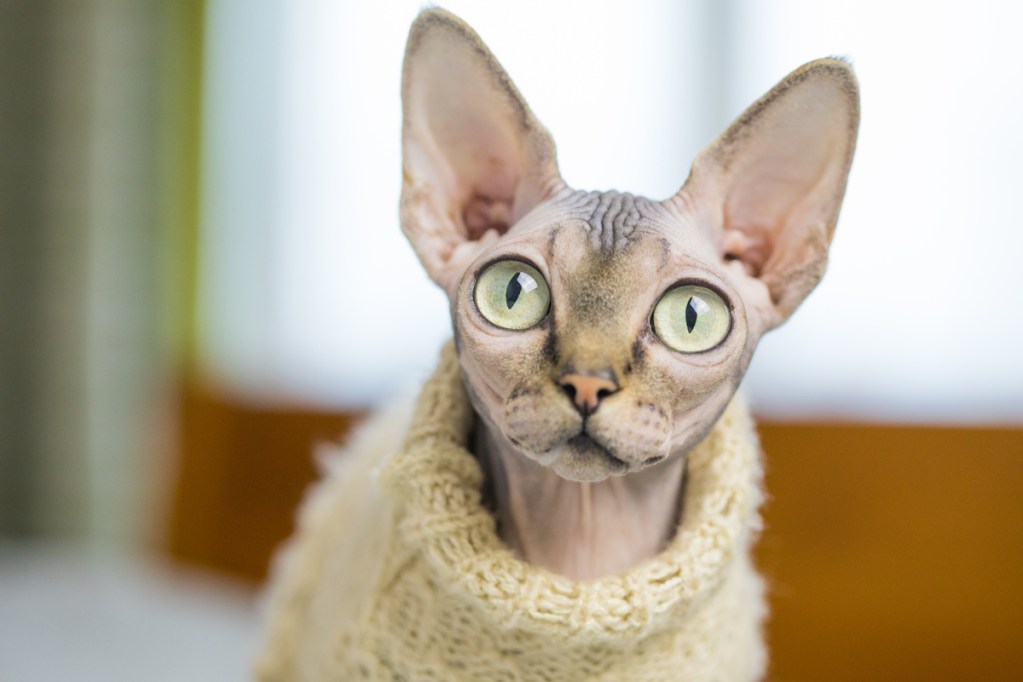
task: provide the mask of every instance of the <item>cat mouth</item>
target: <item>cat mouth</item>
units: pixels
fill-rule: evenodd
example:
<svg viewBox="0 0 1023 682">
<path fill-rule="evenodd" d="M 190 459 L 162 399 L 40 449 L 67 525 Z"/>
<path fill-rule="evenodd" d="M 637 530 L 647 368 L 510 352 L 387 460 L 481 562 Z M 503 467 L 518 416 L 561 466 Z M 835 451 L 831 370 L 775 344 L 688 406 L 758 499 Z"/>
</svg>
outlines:
<svg viewBox="0 0 1023 682">
<path fill-rule="evenodd" d="M 626 462 L 618 458 L 607 448 L 599 443 L 589 435 L 585 433 L 582 433 L 569 439 L 566 444 L 571 446 L 583 455 L 590 457 L 594 456 L 605 460 L 613 469 L 620 470 L 626 470 L 629 468 Z"/>
</svg>

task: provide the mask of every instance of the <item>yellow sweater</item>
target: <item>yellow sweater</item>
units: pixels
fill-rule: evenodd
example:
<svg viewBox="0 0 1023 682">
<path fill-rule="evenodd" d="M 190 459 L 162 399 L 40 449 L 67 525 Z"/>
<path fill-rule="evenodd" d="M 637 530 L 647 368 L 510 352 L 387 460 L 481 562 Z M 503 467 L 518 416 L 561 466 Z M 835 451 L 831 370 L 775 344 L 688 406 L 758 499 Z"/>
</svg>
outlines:
<svg viewBox="0 0 1023 682">
<path fill-rule="evenodd" d="M 268 640 L 256 668 L 260 680 L 520 681 L 569 682 L 573 681 L 754 680 L 763 676 L 766 658 L 760 630 L 764 612 L 761 582 L 749 562 L 749 545 L 758 528 L 761 474 L 759 453 L 751 421 L 739 401 L 733 401 L 707 439 L 690 453 L 679 532 L 663 552 L 623 574 L 577 582 L 522 562 L 501 543 L 493 517 L 480 504 L 482 473 L 466 446 L 474 417 L 450 343 L 413 409 L 383 414 L 365 427 L 310 496 L 300 514 L 299 529 L 277 567 L 268 620 Z"/>
</svg>

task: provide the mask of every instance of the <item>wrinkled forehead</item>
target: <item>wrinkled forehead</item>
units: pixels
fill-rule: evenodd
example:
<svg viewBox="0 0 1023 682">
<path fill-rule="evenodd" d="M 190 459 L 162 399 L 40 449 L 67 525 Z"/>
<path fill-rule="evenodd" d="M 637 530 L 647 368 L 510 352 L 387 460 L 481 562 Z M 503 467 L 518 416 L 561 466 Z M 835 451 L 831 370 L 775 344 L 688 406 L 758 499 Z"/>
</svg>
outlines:
<svg viewBox="0 0 1023 682">
<path fill-rule="evenodd" d="M 657 225 L 663 226 L 669 217 L 666 209 L 658 202 L 622 192 L 587 192 L 577 191 L 549 202 L 529 217 L 529 230 L 550 230 L 551 250 L 559 237 L 568 236 L 574 243 L 582 237 L 589 252 L 610 260 L 641 239 Z"/>
<path fill-rule="evenodd" d="M 527 236 L 562 272 L 582 274 L 591 271 L 599 271 L 605 274 L 629 271 L 653 274 L 680 262 L 695 260 L 710 263 L 715 260 L 715 250 L 705 231 L 699 229 L 693 217 L 669 208 L 660 202 L 622 192 L 586 192 L 578 191 L 546 203 L 524 219 L 514 230 L 522 236 Z"/>
</svg>

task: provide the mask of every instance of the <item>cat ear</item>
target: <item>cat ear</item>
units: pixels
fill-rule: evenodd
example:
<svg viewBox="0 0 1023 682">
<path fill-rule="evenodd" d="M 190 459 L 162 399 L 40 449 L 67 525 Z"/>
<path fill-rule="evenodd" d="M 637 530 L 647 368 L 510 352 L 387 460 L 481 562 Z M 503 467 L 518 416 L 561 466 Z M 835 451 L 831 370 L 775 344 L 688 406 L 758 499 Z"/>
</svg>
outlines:
<svg viewBox="0 0 1023 682">
<path fill-rule="evenodd" d="M 823 59 L 808 63 L 790 74 L 740 116 L 725 133 L 698 156 L 686 184 L 675 198 L 697 212 L 701 224 L 711 226 L 722 259 L 741 262 L 748 277 L 761 281 L 770 298 L 761 314 L 766 329 L 783 322 L 818 283 L 826 269 L 827 254 L 842 202 L 856 140 L 859 117 L 858 85 L 850 65 L 838 59 Z"/>
<path fill-rule="evenodd" d="M 403 185 L 401 201 L 401 224 L 431 278 L 449 292 L 483 244 L 506 232 L 515 222 L 562 184 L 557 168 L 554 142 L 544 127 L 536 120 L 511 80 L 478 35 L 460 19 L 443 10 L 433 9 L 421 13 L 411 27 L 405 57 L 403 79 Z"/>
</svg>

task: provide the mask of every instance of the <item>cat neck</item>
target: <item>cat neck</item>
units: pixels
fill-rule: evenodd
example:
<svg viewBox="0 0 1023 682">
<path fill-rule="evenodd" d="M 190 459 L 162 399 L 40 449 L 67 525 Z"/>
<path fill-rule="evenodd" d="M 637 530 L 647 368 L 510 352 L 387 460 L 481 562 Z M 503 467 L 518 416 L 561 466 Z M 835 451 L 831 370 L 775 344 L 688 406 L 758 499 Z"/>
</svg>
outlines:
<svg viewBox="0 0 1023 682">
<path fill-rule="evenodd" d="M 611 477 L 599 482 L 575 482 L 563 478 L 550 469 L 522 455 L 501 434 L 477 419 L 473 450 L 485 474 L 484 497 L 496 519 L 502 540 L 526 562 L 579 581 L 622 572 L 653 556 L 664 548 L 673 536 L 678 523 L 685 470 L 685 457 L 675 457 L 635 473 Z"/>
</svg>

